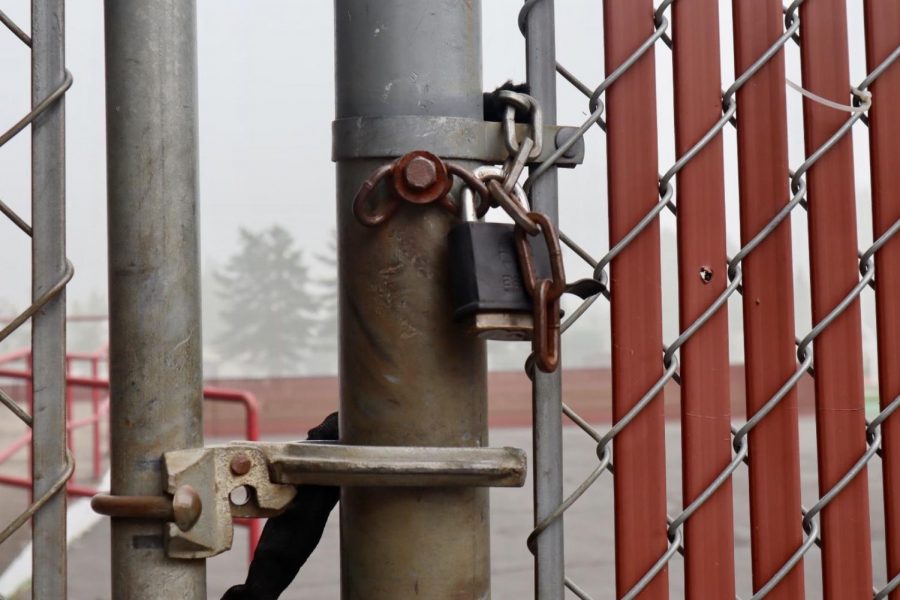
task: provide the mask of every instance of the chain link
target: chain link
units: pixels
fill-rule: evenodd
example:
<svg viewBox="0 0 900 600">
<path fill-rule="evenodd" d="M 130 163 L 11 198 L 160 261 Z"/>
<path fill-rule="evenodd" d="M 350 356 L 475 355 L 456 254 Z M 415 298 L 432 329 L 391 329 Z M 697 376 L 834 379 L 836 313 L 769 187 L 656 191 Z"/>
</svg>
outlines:
<svg viewBox="0 0 900 600">
<path fill-rule="evenodd" d="M 607 471 L 614 471 L 610 442 L 648 406 L 669 381 L 678 381 L 676 352 L 725 305 L 734 292 L 742 293 L 741 262 L 778 228 L 798 205 L 806 206 L 805 173 L 860 121 L 868 124 L 866 113 L 871 105 L 871 96 L 865 91 L 900 55 L 899 47 L 852 92 L 854 110 L 848 120 L 795 171 L 790 174 L 791 200 L 732 258 L 727 259 L 729 284 L 719 297 L 664 350 L 662 359 L 665 370 L 662 376 L 610 430 L 601 434 L 563 402 L 563 413 L 597 442 L 598 467 L 545 519 L 536 525 L 526 542 L 533 554 L 536 540 L 554 521 L 558 519 Z M 729 124 L 736 125 L 736 93 L 792 39 L 798 41 L 799 21 L 797 10 L 804 0 L 795 0 L 785 11 L 785 32 L 722 93 L 722 117 L 659 178 L 660 201 L 614 246 L 598 261 L 564 233 L 560 231 L 560 239 L 594 270 L 592 279 L 571 284 L 567 290 L 582 297 L 583 301 L 561 326 L 563 332 L 573 325 L 600 296 L 610 299 L 609 279 L 605 267 L 667 208 L 677 215 L 672 182 L 674 176 Z M 683 525 L 732 475 L 741 465 L 749 462 L 748 435 L 782 400 L 812 367 L 811 343 L 851 305 L 867 287 L 874 287 L 874 254 L 900 231 L 898 220 L 867 249 L 860 253 L 860 282 L 797 344 L 798 368 L 769 400 L 739 428 L 732 428 L 734 456 L 731 461 L 688 506 L 668 522 L 669 546 L 656 562 L 622 598 L 628 600 L 636 598 L 676 554 L 684 550 Z M 532 183 L 553 167 L 566 150 L 595 125 L 605 132 L 603 93 L 661 39 L 671 49 L 671 41 L 666 33 L 668 22 L 664 13 L 675 0 L 664 0 L 654 12 L 654 32 L 593 91 L 559 63 L 556 68 L 558 73 L 589 99 L 590 115 L 570 138 L 532 173 L 524 188 L 530 189 Z M 805 513 L 800 524 L 806 534 L 805 540 L 769 581 L 763 584 L 751 598 L 758 600 L 770 593 L 813 546 L 821 542 L 817 516 L 864 468 L 879 451 L 881 426 L 900 405 L 899 396 L 867 424 L 867 449 L 839 481 Z M 519 30 L 527 37 L 527 20 L 531 8 L 543 0 L 528 0 L 518 15 Z M 900 585 L 899 573 L 882 590 L 874 590 L 875 599 L 884 598 Z M 565 586 L 582 600 L 591 600 L 591 596 L 567 576 Z M 530 373 L 530 359 L 525 371 Z"/>
</svg>

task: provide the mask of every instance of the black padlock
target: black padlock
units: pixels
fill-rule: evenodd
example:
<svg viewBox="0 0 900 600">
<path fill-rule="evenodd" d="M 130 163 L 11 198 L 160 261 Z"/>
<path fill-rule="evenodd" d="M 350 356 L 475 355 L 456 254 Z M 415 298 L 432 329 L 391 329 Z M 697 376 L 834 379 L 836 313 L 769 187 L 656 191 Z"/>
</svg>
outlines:
<svg viewBox="0 0 900 600">
<path fill-rule="evenodd" d="M 451 290 L 454 309 L 454 318 L 464 326 L 468 332 L 483 339 L 514 341 L 531 339 L 533 331 L 533 303 L 523 283 L 515 241 L 515 225 L 476 221 L 473 193 L 464 187 L 460 201 L 463 222 L 452 228 L 448 236 Z M 546 244 L 532 243 L 535 265 L 538 275 L 551 276 L 550 262 Z M 475 172 L 482 177 L 500 170 L 493 167 L 483 167 Z M 517 197 L 524 203 L 528 202 L 520 188 Z"/>
</svg>

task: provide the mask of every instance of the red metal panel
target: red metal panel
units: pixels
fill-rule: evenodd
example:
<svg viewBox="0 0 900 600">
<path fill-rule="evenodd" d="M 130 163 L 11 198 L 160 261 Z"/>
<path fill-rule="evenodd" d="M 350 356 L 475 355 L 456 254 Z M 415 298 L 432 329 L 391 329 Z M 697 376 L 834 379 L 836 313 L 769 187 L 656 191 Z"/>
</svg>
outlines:
<svg viewBox="0 0 900 600">
<path fill-rule="evenodd" d="M 683 504 L 688 505 L 727 467 L 732 457 L 730 429 L 731 422 L 727 311 L 722 309 L 681 348 L 681 403 L 683 482 Z M 679 292 L 680 325 L 683 330 L 696 320 L 723 292 L 727 284 L 722 135 L 713 140 L 681 170 L 677 177 Z M 718 0 L 680 0 L 673 5 L 674 83 L 676 118 L 676 153 L 682 157 L 721 117 L 721 99 Z M 732 488 L 729 480 L 685 523 L 685 563 L 686 597 L 690 599 L 731 598 L 735 596 L 734 569 Z"/>
<path fill-rule="evenodd" d="M 869 142 L 870 146 L 874 236 L 875 240 L 900 218 L 900 199 L 898 178 L 900 173 L 900 119 L 900 61 L 895 61 L 871 86 L 873 102 L 870 112 Z M 883 408 L 900 395 L 900 278 L 900 235 L 896 235 L 875 255 L 880 400 Z M 900 572 L 900 419 L 895 414 L 882 425 L 882 440 L 887 562 L 888 581 Z M 867 0 L 864 5 L 867 63 L 869 71 L 875 70 L 900 43 L 900 2 L 886 2 L 882 0 Z M 890 595 L 891 600 L 900 600 L 900 590 Z"/>
<path fill-rule="evenodd" d="M 754 590 L 764 585 L 791 556 L 802 542 L 797 403 L 793 390 L 749 435 L 751 540 Z M 785 221 L 743 261 L 743 294 L 747 403 L 748 415 L 756 413 L 796 369 L 790 223 Z M 745 244 L 765 226 L 788 201 L 788 165 L 783 51 L 774 57 L 738 92 L 737 103 L 741 238 Z M 776 41 L 783 31 L 781 0 L 733 0 L 735 72 L 741 74 Z M 804 597 L 803 571 L 801 561 L 766 598 L 770 600 L 796 600 Z"/>
<path fill-rule="evenodd" d="M 819 491 L 822 496 L 840 480 L 866 450 L 860 307 L 857 299 L 814 342 L 815 385 Z M 852 139 L 848 133 L 807 172 L 813 321 L 818 323 L 843 300 L 859 280 Z M 865 468 L 821 513 L 824 595 L 826 599 L 864 598 L 871 594 L 872 582 L 867 476 Z M 801 5 L 801 58 L 804 87 L 818 95 L 843 104 L 849 103 L 849 70 L 847 40 L 846 8 L 844 0 L 819 0 Z M 847 120 L 849 114 L 804 98 L 804 134 L 807 157 L 824 144 Z"/>
<path fill-rule="evenodd" d="M 615 480 L 616 586 L 618 596 L 625 594 L 667 549 L 664 418 L 662 398 L 657 398 L 614 439 Z M 611 264 L 611 289 L 613 400 L 613 417 L 618 421 L 662 375 L 659 224 L 655 220 Z M 654 53 L 651 49 L 607 91 L 609 210 L 610 244 L 616 244 L 658 202 L 657 145 Z M 652 33 L 653 7 L 651 0 L 608 0 L 604 2 L 605 66 L 608 74 L 625 61 Z M 657 599 L 668 597 L 668 572 L 663 569 L 638 598 Z"/>
</svg>

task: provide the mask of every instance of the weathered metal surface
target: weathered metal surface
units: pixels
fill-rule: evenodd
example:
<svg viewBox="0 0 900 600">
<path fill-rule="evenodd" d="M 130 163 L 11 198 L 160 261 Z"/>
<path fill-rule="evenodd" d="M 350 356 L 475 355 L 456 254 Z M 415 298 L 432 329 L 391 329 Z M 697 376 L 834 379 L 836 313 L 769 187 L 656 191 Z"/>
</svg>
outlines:
<svg viewBox="0 0 900 600">
<path fill-rule="evenodd" d="M 189 530 L 198 520 L 202 510 L 202 501 L 194 488 L 188 485 L 177 488 L 173 497 L 161 496 L 115 496 L 108 494 L 98 494 L 91 498 L 91 507 L 96 512 L 107 516 L 168 521 L 174 522 L 182 532 Z"/>
<path fill-rule="evenodd" d="M 329 443 L 241 443 L 166 452 L 163 461 L 168 495 L 126 496 L 99 494 L 92 498 L 92 508 L 98 513 L 113 517 L 170 522 L 167 539 L 167 554 L 177 559 L 207 558 L 228 550 L 233 540 L 233 518 L 270 517 L 282 511 L 296 495 L 296 485 L 387 487 L 516 487 L 524 485 L 527 466 L 525 452 L 512 448 L 352 446 Z M 244 493 L 241 501 L 234 496 L 237 489 Z"/>
<path fill-rule="evenodd" d="M 176 496 L 187 486 L 197 491 L 202 509 L 194 525 L 186 529 L 182 528 L 177 521 L 167 525 L 167 554 L 174 558 L 207 558 L 228 550 L 233 540 L 233 517 L 262 517 L 273 516 L 285 508 L 296 494 L 295 486 L 274 484 L 270 478 L 269 460 L 262 445 L 235 444 L 166 452 L 163 463 L 166 479 L 166 491 Z M 247 502 L 239 505 L 232 501 L 232 493 L 242 487 Z M 235 473 L 234 465 L 241 466 Z"/>
<path fill-rule="evenodd" d="M 351 205 L 358 187 L 384 160 L 341 160 L 337 166 L 337 197 L 340 297 L 341 442 L 353 445 L 487 447 L 485 345 L 453 323 L 448 281 L 446 234 L 457 217 L 432 207 L 408 205 L 376 229 L 362 226 L 353 215 Z M 478 119 L 482 118 L 481 3 L 444 0 L 337 0 L 335 5 L 336 47 L 336 119 L 405 115 Z M 346 600 L 404 600 L 418 598 L 482 599 L 490 597 L 490 556 L 488 490 L 484 488 L 384 488 L 344 487 L 341 499 L 342 597 Z M 392 159 L 408 150 L 428 149 L 441 156 L 454 156 L 454 148 L 428 147 L 414 130 L 384 157 Z M 374 135 L 363 146 L 378 142 Z M 359 155 L 381 154 L 364 150 Z"/>
<path fill-rule="evenodd" d="M 32 297 L 35 304 L 50 290 L 66 283 L 67 262 L 65 256 L 65 103 L 60 97 L 32 122 L 31 139 L 32 214 Z M 65 355 L 65 291 L 61 291 L 34 313 L 32 322 L 33 390 L 33 498 L 40 498 L 56 486 L 68 466 L 66 454 Z M 31 2 L 32 98 L 35 109 L 54 93 L 60 94 L 65 91 L 64 79 L 72 83 L 65 71 L 64 0 Z M 66 597 L 66 495 L 61 493 L 53 496 L 33 517 L 33 598 L 40 600 L 59 600 Z"/>
<path fill-rule="evenodd" d="M 563 500 L 562 409 L 562 368 L 550 373 L 534 370 L 532 384 L 533 414 L 534 522 L 536 526 L 550 517 Z M 555 0 L 544 0 L 532 6 L 526 17 L 523 33 L 526 39 L 526 74 L 531 93 L 542 108 L 546 129 L 555 126 L 557 120 L 556 77 Z M 563 517 L 547 525 L 535 541 L 535 598 L 542 600 L 563 599 L 564 564 Z M 532 209 L 544 213 L 555 226 L 559 225 L 558 195 L 558 176 L 555 167 L 533 182 L 530 190 Z M 572 137 L 572 128 L 558 129 L 552 137 L 545 131 L 541 156 L 536 160 L 541 161 Z M 583 154 L 583 139 L 579 139 L 560 159 L 570 158 L 580 161 Z"/>
<path fill-rule="evenodd" d="M 273 480 L 279 483 L 379 487 L 517 487 L 525 484 L 526 458 L 522 450 L 511 448 L 350 446 L 307 443 L 303 444 L 289 444 L 267 450 Z"/>
<path fill-rule="evenodd" d="M 385 117 L 365 116 L 335 120 L 332 126 L 333 136 L 332 160 L 339 161 L 366 158 L 394 158 L 417 149 L 423 149 L 448 159 L 471 160 L 486 163 L 502 163 L 508 156 L 501 123 L 468 118 L 421 115 L 402 115 Z M 542 128 L 542 139 L 554 143 L 544 142 L 539 156 L 529 158 L 528 162 L 539 163 L 551 155 L 568 137 L 573 128 L 546 124 Z M 559 167 L 573 167 L 584 162 L 584 140 L 579 138 L 558 162 Z M 530 124 L 515 124 L 516 139 L 522 139 L 530 130 Z"/>
<path fill-rule="evenodd" d="M 202 368 L 198 240 L 196 30 L 194 0 L 118 0 L 105 2 L 110 330 L 110 408 L 112 495 L 157 496 L 163 488 L 162 453 L 168 451 L 202 446 Z M 164 587 L 166 597 L 190 600 L 206 599 L 205 563 L 201 560 L 174 560 L 166 555 L 162 522 L 112 518 L 112 597 L 132 600 L 157 599 Z"/>
</svg>

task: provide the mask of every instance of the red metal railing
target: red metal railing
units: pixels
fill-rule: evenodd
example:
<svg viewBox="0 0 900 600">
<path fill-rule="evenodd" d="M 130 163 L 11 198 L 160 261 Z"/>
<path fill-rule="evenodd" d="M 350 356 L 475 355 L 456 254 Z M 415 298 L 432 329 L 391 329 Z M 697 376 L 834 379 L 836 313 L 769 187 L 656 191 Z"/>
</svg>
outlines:
<svg viewBox="0 0 900 600">
<path fill-rule="evenodd" d="M 93 353 L 67 353 L 67 380 L 66 397 L 68 420 L 67 427 L 69 448 L 74 453 L 74 431 L 83 427 L 92 426 L 92 479 L 97 482 L 102 474 L 103 451 L 102 446 L 101 421 L 108 416 L 110 398 L 103 393 L 109 386 L 109 380 L 101 377 L 102 365 L 107 361 L 107 345 Z M 259 405 L 254 395 L 245 391 L 204 386 L 204 400 L 240 404 L 245 408 L 245 435 L 247 440 L 254 441 L 259 440 Z M 20 380 L 26 383 L 25 396 L 31 413 L 31 386 L 32 378 L 30 349 L 22 349 L 0 356 L 0 378 Z M 29 463 L 32 434 L 30 430 L 0 451 L 0 466 L 25 447 L 29 452 Z M 88 388 L 91 394 L 91 412 L 89 416 L 73 419 L 76 388 Z M 235 519 L 235 523 L 249 529 L 249 556 L 251 560 L 261 534 L 262 522 L 258 519 Z M 77 484 L 70 480 L 67 485 L 67 494 L 74 497 L 91 497 L 101 491 L 94 486 Z M 32 480 L 30 476 L 17 476 L 0 474 L 0 485 L 7 485 L 32 490 Z M 88 362 L 91 376 L 73 375 L 73 366 L 79 362 Z M 9 366 L 16 363 L 25 363 L 17 368 Z"/>
</svg>

